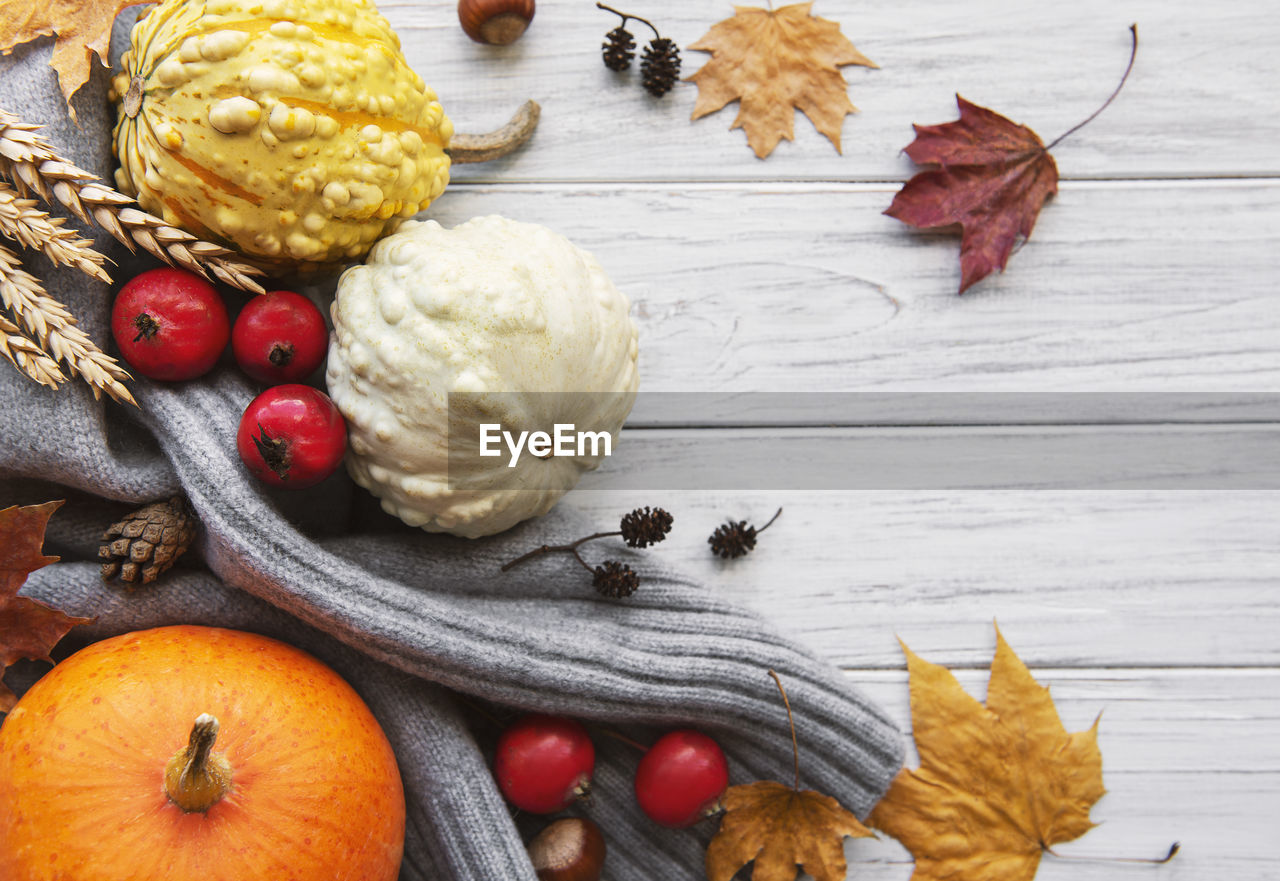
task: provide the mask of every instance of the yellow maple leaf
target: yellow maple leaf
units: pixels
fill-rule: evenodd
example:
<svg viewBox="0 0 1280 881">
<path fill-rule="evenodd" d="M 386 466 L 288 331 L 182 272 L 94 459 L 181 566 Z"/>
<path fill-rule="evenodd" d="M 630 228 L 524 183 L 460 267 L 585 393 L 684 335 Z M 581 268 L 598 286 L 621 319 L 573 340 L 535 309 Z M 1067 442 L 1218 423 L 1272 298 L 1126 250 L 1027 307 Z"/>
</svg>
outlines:
<svg viewBox="0 0 1280 881">
<path fill-rule="evenodd" d="M 873 834 L 833 798 L 813 791 L 801 791 L 773 780 L 729 787 L 724 797 L 725 812 L 721 825 L 706 851 L 706 871 L 710 881 L 729 881 L 744 864 L 754 860 L 752 881 L 794 881 L 798 865 L 819 881 L 845 881 L 847 866 L 842 843 L 844 837 L 867 837 Z"/>
<path fill-rule="evenodd" d="M 75 113 L 70 104 L 72 96 L 89 79 L 92 56 L 96 54 L 102 64 L 107 64 L 112 25 L 117 14 L 123 9 L 148 0 L 0 0 L 0 53 L 8 54 L 14 47 L 43 36 L 53 35 L 57 37 L 50 63 L 57 73 L 59 85 L 73 118 Z"/>
<path fill-rule="evenodd" d="M 916 859 L 912 881 L 937 881 L 963 878 L 972 881 L 1029 881 L 1035 874 L 1042 854 L 1056 844 L 1079 837 L 1095 825 L 1088 816 L 1092 805 L 1104 794 L 1101 756 L 1097 743 L 1098 720 L 1085 732 L 1067 733 L 1059 718 L 1047 688 L 1040 686 L 997 630 L 997 649 L 992 664 L 985 706 L 967 694 L 947 669 L 924 661 L 903 645 L 908 664 L 913 731 L 921 767 L 900 772 L 869 818 L 869 824 L 901 841 Z"/>
<path fill-rule="evenodd" d="M 687 48 L 712 53 L 712 58 L 687 80 L 696 83 L 700 92 L 691 118 L 695 120 L 720 109 L 734 100 L 740 100 L 739 113 L 730 129 L 743 128 L 754 153 L 762 159 L 769 155 L 781 139 L 794 140 L 794 108 L 799 108 L 841 153 L 841 128 L 845 116 L 856 111 L 847 94 L 847 84 L 838 67 L 851 64 L 878 67 L 841 34 L 837 23 L 810 15 L 811 2 L 787 5 L 776 10 L 735 6 L 735 15 L 714 25 L 702 38 Z"/>
</svg>

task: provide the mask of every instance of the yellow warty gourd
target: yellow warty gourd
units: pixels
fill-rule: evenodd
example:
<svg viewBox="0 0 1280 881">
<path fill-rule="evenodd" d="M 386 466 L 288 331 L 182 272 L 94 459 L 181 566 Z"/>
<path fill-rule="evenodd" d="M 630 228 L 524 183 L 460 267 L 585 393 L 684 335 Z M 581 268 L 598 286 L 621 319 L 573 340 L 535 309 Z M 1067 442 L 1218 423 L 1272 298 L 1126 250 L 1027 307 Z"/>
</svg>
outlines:
<svg viewBox="0 0 1280 881">
<path fill-rule="evenodd" d="M 116 176 L 119 189 L 136 196 L 142 207 L 199 236 L 226 243 L 271 272 L 306 272 L 360 259 L 377 239 L 440 195 L 448 184 L 450 160 L 445 152 L 454 131 L 434 93 L 405 62 L 396 33 L 368 0 L 165 0 L 138 21 L 112 90 L 120 108 L 114 143 L 120 163 Z"/>
</svg>

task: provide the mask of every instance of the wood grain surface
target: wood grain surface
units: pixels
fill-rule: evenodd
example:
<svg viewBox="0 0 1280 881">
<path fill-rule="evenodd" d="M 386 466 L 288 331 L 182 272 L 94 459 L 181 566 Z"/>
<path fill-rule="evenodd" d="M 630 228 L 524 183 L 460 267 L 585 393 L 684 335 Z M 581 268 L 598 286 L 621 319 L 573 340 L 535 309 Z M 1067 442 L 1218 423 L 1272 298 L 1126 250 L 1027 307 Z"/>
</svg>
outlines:
<svg viewBox="0 0 1280 881">
<path fill-rule="evenodd" d="M 695 87 L 684 83 L 660 101 L 599 63 L 599 42 L 616 21 L 587 2 L 543 4 L 524 39 L 505 49 L 473 45 L 458 32 L 450 3 L 383 2 L 412 59 L 463 131 L 494 127 L 527 96 L 543 103 L 543 121 L 529 149 L 500 163 L 463 169 L 430 214 L 448 226 L 488 212 L 546 224 L 593 251 L 632 302 L 640 330 L 642 391 L 688 393 L 688 408 L 643 395 L 612 466 L 634 479 L 627 489 L 576 492 L 565 501 L 607 525 L 634 505 L 664 504 L 677 516 L 674 535 L 652 555 L 683 566 L 838 665 L 910 729 L 899 636 L 929 659 L 961 669 L 961 680 L 981 695 L 996 621 L 1055 697 L 1069 729 L 1085 728 L 1099 712 L 1108 794 L 1093 811 L 1101 826 L 1062 851 L 1080 855 L 1154 856 L 1181 839 L 1184 853 L 1165 867 L 1045 860 L 1039 879 L 1267 879 L 1280 873 L 1269 825 L 1280 810 L 1280 495 L 1268 486 L 1280 388 L 1280 163 L 1277 159 L 1280 21 L 1265 4 L 941 2 L 818 2 L 814 13 L 832 19 L 881 69 L 845 68 L 857 113 L 843 123 L 843 156 L 798 115 L 794 137 L 762 163 L 730 127 L 737 105 L 691 124 Z M 912 231 L 881 214 L 914 167 L 902 153 L 915 124 L 954 120 L 956 92 L 1032 127 L 1047 141 L 1089 114 L 1112 90 L 1126 62 L 1131 21 L 1142 39 L 1132 78 L 1111 109 L 1053 150 L 1064 181 L 1006 271 L 958 298 L 958 238 L 950 231 Z M 726 563 L 710 556 L 705 537 L 726 517 L 763 523 L 780 504 L 787 510 L 750 557 Z M 684 47 L 732 11 L 727 2 L 636 7 Z M 883 458 L 824 464 L 831 487 L 760 484 L 760 475 L 844 444 Z M 910 858 L 888 840 L 847 842 L 852 878 L 906 881 Z M 1104 484 L 1089 474 L 1110 461 L 1081 460 L 1080 431 L 1126 450 L 1128 483 Z M 678 490 L 659 478 L 715 465 L 721 469 L 719 489 Z M 1040 442 L 1010 453 L 971 442 L 970 425 Z M 1227 443 L 1180 471 L 1169 457 L 1191 437 Z M 853 490 L 853 479 L 881 467 L 897 469 L 887 490 Z M 966 464 L 1005 483 L 955 484 Z M 1174 489 L 1143 485 L 1154 473 L 1183 475 Z M 684 51 L 684 73 L 698 69 L 706 55 Z M 825 416 L 822 397 L 855 392 Z M 974 393 L 1019 393 L 986 404 Z M 949 393 L 925 404 L 908 392 Z"/>
<path fill-rule="evenodd" d="M 1272 881 L 1280 872 L 1270 827 L 1280 811 L 1280 501 L 1275 485 L 1280 382 L 1280 115 L 1280 20 L 1267 3 L 1076 2 L 818 2 L 813 12 L 833 20 L 881 69 L 844 68 L 857 113 L 843 122 L 843 155 L 798 115 L 794 139 L 760 162 L 731 127 L 737 105 L 690 123 L 696 88 L 685 82 L 660 101 L 600 63 L 599 44 L 616 20 L 587 2 L 543 3 L 527 35 L 509 48 L 479 47 L 461 36 L 451 2 L 382 2 L 413 64 L 437 90 L 460 130 L 492 129 L 529 96 L 543 103 L 543 122 L 528 149 L 496 164 L 463 168 L 429 215 L 448 226 L 490 212 L 548 225 L 593 251 L 631 301 L 641 335 L 642 392 L 685 392 L 686 404 L 643 395 L 610 468 L 631 482 L 567 497 L 606 528 L 632 506 L 665 505 L 677 518 L 672 537 L 646 554 L 687 569 L 838 665 L 909 730 L 908 691 L 898 637 L 928 659 L 959 669 L 962 682 L 981 697 L 994 644 L 993 621 L 1054 694 L 1068 729 L 1085 729 L 1099 712 L 1107 794 L 1094 810 L 1099 827 L 1061 851 L 1079 856 L 1157 856 L 1178 839 L 1184 852 L 1166 867 L 1044 860 L 1040 881 L 1123 879 Z M 1113 90 L 1128 57 L 1130 22 L 1142 38 L 1131 80 L 1112 108 L 1053 150 L 1064 181 L 1006 271 L 957 298 L 959 238 L 951 231 L 913 231 L 881 214 L 914 168 L 903 152 L 913 125 L 954 120 L 956 93 L 1033 127 L 1047 142 L 1086 116 Z M 684 47 L 732 12 L 730 3 L 653 2 L 635 9 Z M 747 559 L 712 558 L 705 539 L 726 517 L 764 523 L 779 505 L 786 511 Z M 907 881 L 912 863 L 897 844 L 849 840 L 850 878 Z M 686 76 L 707 56 L 685 50 Z"/>
</svg>

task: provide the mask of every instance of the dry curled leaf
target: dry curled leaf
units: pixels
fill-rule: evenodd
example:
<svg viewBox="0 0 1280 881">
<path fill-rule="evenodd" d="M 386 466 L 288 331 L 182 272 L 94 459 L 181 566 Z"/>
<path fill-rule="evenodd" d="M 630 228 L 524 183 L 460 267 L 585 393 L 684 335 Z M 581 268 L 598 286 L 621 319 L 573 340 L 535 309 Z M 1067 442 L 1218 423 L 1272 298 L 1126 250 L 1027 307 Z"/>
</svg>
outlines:
<svg viewBox="0 0 1280 881">
<path fill-rule="evenodd" d="M 752 881 L 794 881 L 798 865 L 819 881 L 845 881 L 847 868 L 843 845 L 843 837 L 867 837 L 873 834 L 833 798 L 813 791 L 801 791 L 775 781 L 761 781 L 729 788 L 724 798 L 725 813 L 719 829 L 706 851 L 706 871 L 710 881 L 729 881 L 744 864 L 754 860 Z"/>
<path fill-rule="evenodd" d="M 19 659 L 50 660 L 49 651 L 75 625 L 87 623 L 91 619 L 72 617 L 29 598 L 17 596 L 17 592 L 31 572 L 57 560 L 40 552 L 49 518 L 63 502 L 57 501 L 34 506 L 13 506 L 0 510 L 0 673 Z M 16 696 L 0 681 L 0 712 L 7 712 L 16 703 Z"/>
<path fill-rule="evenodd" d="M 1042 854 L 1056 844 L 1077 838 L 1095 825 L 1088 816 L 1092 805 L 1104 794 L 1101 756 L 1097 743 L 1097 721 L 1085 732 L 1067 733 L 1059 718 L 1047 688 L 1040 686 L 997 631 L 997 649 L 992 665 L 985 706 L 967 694 L 947 669 L 924 661 L 903 645 L 908 664 L 913 731 L 921 767 L 900 772 L 869 818 L 869 824 L 901 841 L 916 859 L 912 881 L 970 878 L 986 881 L 1029 881 L 1035 874 Z"/>
<path fill-rule="evenodd" d="M 123 9 L 147 0 L 0 0 L 0 52 L 7 53 L 17 46 L 43 36 L 56 35 L 57 39 L 50 64 L 57 73 L 59 85 L 73 119 L 75 115 L 70 103 L 72 96 L 89 79 L 92 56 L 96 54 L 102 64 L 107 64 L 112 25 L 117 14 Z"/>
<path fill-rule="evenodd" d="M 794 140 L 794 108 L 799 108 L 841 152 L 841 128 L 845 116 L 856 111 L 847 94 L 847 84 L 838 67 L 853 64 L 876 68 L 876 64 L 859 52 L 832 21 L 811 15 L 812 2 L 787 5 L 776 10 L 751 7 L 735 7 L 735 15 L 718 23 L 688 49 L 712 53 L 712 58 L 687 80 L 697 83 L 699 92 L 692 120 L 714 112 L 735 100 L 740 100 L 739 113 L 730 129 L 743 128 L 753 151 L 760 158 L 768 157 L 781 139 Z"/>
</svg>

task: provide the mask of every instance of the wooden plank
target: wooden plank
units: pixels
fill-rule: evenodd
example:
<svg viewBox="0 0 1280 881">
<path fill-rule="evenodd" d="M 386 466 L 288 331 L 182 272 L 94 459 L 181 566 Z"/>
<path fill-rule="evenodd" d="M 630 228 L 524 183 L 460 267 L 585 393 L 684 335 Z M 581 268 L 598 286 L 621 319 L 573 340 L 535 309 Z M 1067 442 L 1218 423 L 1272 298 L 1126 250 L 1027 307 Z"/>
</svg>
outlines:
<svg viewBox="0 0 1280 881">
<path fill-rule="evenodd" d="M 789 490 L 793 491 L 1032 490 L 1280 490 L 1280 424 L 1182 426 L 1083 426 L 854 428 L 627 429 L 610 458 L 581 481 L 582 490 Z M 515 459 L 506 446 L 496 454 Z M 468 449 L 467 458 L 478 460 L 478 450 Z M 554 425 L 539 426 L 552 433 Z"/>
<path fill-rule="evenodd" d="M 1083 730 L 1102 712 L 1099 737 L 1108 792 L 1093 809 L 1092 818 L 1101 824 L 1078 841 L 1060 846 L 1060 853 L 1078 856 L 1158 856 L 1175 840 L 1182 842 L 1182 853 L 1157 873 L 1150 867 L 1043 859 L 1037 881 L 1099 881 L 1148 876 L 1170 879 L 1226 877 L 1264 881 L 1275 876 L 1271 826 L 1280 803 L 1280 753 L 1274 725 L 1280 710 L 1280 674 L 1273 670 L 1188 671 L 1142 670 L 1073 671 L 1033 669 L 1036 679 L 1050 687 L 1067 730 Z M 847 841 L 845 849 L 851 860 L 849 878 L 904 881 L 910 876 L 909 856 L 895 841 Z M 849 671 L 851 681 L 880 702 L 906 731 L 910 727 L 906 673 Z M 985 693 L 986 671 L 960 671 L 957 679 L 979 699 Z M 988 635 L 983 649 L 990 651 L 993 643 Z"/>
<path fill-rule="evenodd" d="M 1032 240 L 1013 257 L 1010 269 L 958 298 L 958 236 L 913 231 L 882 215 L 892 188 L 868 185 L 650 186 L 452 187 L 431 210 L 447 227 L 488 212 L 546 224 L 595 253 L 619 287 L 631 297 L 640 331 L 642 387 L 648 391 L 1280 391 L 1280 314 L 1275 301 L 1274 258 L 1280 250 L 1280 181 L 1159 184 L 1069 183 L 1043 213 Z"/>
<path fill-rule="evenodd" d="M 989 662 L 993 619 L 1029 664 L 1056 667 L 1277 665 L 1280 660 L 1275 634 L 1280 628 L 1280 566 L 1273 492 L 724 492 L 574 492 L 561 503 L 585 511 L 604 529 L 633 507 L 659 504 L 674 513 L 675 527 L 666 542 L 641 556 L 682 568 L 720 594 L 744 603 L 833 663 L 854 667 L 897 668 L 902 662 L 897 636 L 939 664 L 985 669 Z M 725 562 L 711 556 L 705 540 L 727 518 L 762 525 L 780 505 L 786 510 L 749 557 Z M 588 559 L 599 560 L 617 549 L 605 541 L 587 551 Z"/>
<path fill-rule="evenodd" d="M 475 45 L 460 32 L 454 0 L 383 0 L 378 6 L 397 29 L 410 64 L 435 88 L 461 131 L 496 128 L 527 97 L 541 101 L 545 115 L 530 149 L 511 160 L 456 169 L 458 180 L 899 180 L 913 171 L 901 150 L 912 138 L 911 123 L 932 124 L 956 118 L 956 92 L 1032 127 L 1047 142 L 1090 114 L 1116 86 L 1129 54 L 1129 23 L 1139 22 L 1142 41 L 1135 70 L 1120 100 L 1090 126 L 1054 149 L 1062 173 L 1070 178 L 1275 175 L 1280 169 L 1273 146 L 1280 138 L 1280 121 L 1273 112 L 1280 59 L 1271 49 L 1280 37 L 1280 21 L 1256 4 L 1172 4 L 1149 0 L 1118 4 L 1097 0 L 1048 5 L 989 0 L 959 5 L 941 0 L 925 0 L 906 9 L 891 0 L 823 0 L 813 12 L 834 21 L 882 69 L 844 68 L 851 100 L 861 111 L 843 123 L 843 156 L 798 113 L 793 143 L 783 142 L 765 165 L 748 148 L 742 131 L 730 131 L 737 104 L 691 124 L 697 87 L 684 82 L 663 99 L 653 99 L 641 89 L 637 69 L 620 76 L 602 67 L 599 50 L 605 34 L 618 19 L 587 4 L 542 4 L 529 31 L 514 45 L 504 48 Z M 733 10 L 729 3 L 651 4 L 633 10 L 650 17 L 664 34 L 685 48 Z M 684 49 L 682 71 L 687 75 L 701 67 L 708 55 Z M 631 23 L 641 48 L 651 36 L 643 25 Z"/>
</svg>

